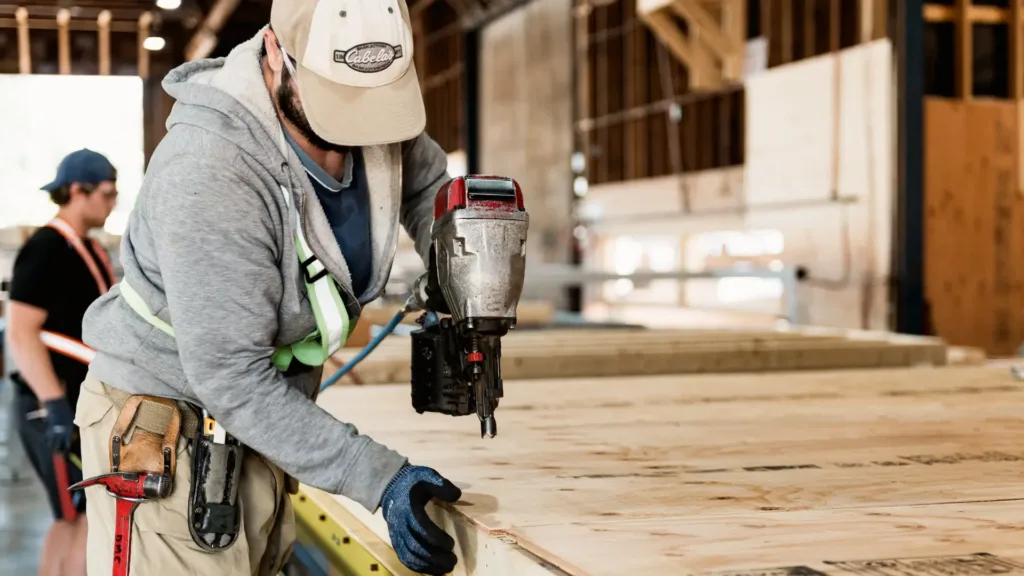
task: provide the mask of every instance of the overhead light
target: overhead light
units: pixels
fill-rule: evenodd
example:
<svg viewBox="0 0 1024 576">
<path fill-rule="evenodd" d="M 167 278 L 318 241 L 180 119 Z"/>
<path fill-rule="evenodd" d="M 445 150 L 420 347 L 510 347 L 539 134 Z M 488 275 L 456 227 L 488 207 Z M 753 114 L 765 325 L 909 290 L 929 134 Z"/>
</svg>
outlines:
<svg viewBox="0 0 1024 576">
<path fill-rule="evenodd" d="M 165 46 L 166 43 L 163 37 L 157 36 L 149 36 L 144 40 L 143 45 L 144 49 L 151 51 L 157 51 L 162 50 Z"/>
<path fill-rule="evenodd" d="M 166 10 L 174 10 L 180 7 L 181 3 L 181 0 L 156 0 L 156 7 Z"/>
</svg>

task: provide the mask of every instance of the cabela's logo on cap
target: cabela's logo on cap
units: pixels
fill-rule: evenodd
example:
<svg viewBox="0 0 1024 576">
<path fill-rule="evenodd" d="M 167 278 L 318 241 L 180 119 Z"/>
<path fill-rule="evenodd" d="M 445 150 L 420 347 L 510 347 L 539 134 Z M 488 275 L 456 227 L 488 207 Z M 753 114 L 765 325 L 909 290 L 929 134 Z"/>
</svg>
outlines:
<svg viewBox="0 0 1024 576">
<path fill-rule="evenodd" d="M 382 42 L 371 42 L 357 45 L 345 51 L 335 49 L 333 57 L 335 62 L 345 64 L 354 70 L 366 73 L 373 73 L 385 70 L 397 59 L 403 56 L 402 46 L 398 45 L 393 46 Z"/>
</svg>

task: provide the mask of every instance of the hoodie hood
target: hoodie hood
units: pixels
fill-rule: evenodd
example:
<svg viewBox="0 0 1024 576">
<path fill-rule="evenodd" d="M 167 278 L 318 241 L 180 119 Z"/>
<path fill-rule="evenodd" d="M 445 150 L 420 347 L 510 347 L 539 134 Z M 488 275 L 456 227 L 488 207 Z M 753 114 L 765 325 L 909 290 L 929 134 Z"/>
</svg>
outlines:
<svg viewBox="0 0 1024 576">
<path fill-rule="evenodd" d="M 167 121 L 167 130 L 178 124 L 186 124 L 214 132 L 244 150 L 262 165 L 269 168 L 288 161 L 281 125 L 263 77 L 258 55 L 265 27 L 251 39 L 239 45 L 226 57 L 188 62 L 172 70 L 162 82 L 162 87 L 176 102 Z"/>
</svg>

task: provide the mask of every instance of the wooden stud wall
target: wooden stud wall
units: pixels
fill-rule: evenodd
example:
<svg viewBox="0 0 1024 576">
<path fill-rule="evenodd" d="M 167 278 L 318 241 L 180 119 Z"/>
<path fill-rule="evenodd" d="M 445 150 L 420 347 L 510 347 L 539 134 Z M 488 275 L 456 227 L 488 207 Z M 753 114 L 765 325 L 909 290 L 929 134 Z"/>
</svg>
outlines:
<svg viewBox="0 0 1024 576">
<path fill-rule="evenodd" d="M 1024 234 L 1024 171 L 1022 109 L 1024 86 L 1022 0 L 947 0 L 925 4 L 925 135 L 925 288 L 934 332 L 951 343 L 983 347 L 991 355 L 1012 355 L 1024 341 Z"/>
<path fill-rule="evenodd" d="M 765 36 L 769 45 L 768 64 L 769 68 L 824 54 L 886 36 L 885 18 L 874 19 L 875 11 L 887 10 L 886 3 L 873 0 L 750 0 L 757 5 L 748 18 L 750 28 L 756 30 L 750 36 Z M 870 24 L 862 24 L 862 16 L 868 14 L 873 15 Z"/>
<path fill-rule="evenodd" d="M 414 40 L 416 64 L 424 97 L 427 117 L 427 132 L 447 153 L 465 148 L 464 133 L 464 79 L 463 34 L 457 14 L 447 2 L 434 2 L 413 15 Z"/>
<path fill-rule="evenodd" d="M 1024 98 L 1024 67 L 1021 56 L 1024 52 L 1024 24 L 1022 18 L 1020 0 L 947 0 L 926 3 L 924 15 L 926 23 L 926 93 L 930 95 L 968 99 L 975 97 Z"/>
<path fill-rule="evenodd" d="M 590 0 L 576 0 L 577 146 L 587 160 L 587 174 L 590 185 L 720 168 L 744 164 L 744 92 L 741 84 L 733 84 L 715 92 L 693 91 L 687 68 L 664 46 L 637 15 L 636 0 L 612 0 L 598 3 Z M 768 67 L 775 67 L 886 36 L 888 1 L 880 0 L 745 0 L 745 21 L 731 24 L 744 27 L 746 39 L 763 36 L 768 40 Z M 686 31 L 687 23 L 674 15 L 672 24 Z"/>
<path fill-rule="evenodd" d="M 688 71 L 654 36 L 637 16 L 635 0 L 619 0 L 598 5 L 580 4 L 576 9 L 578 108 L 576 128 L 579 145 L 586 155 L 589 183 L 596 184 L 743 164 L 743 92 L 739 85 L 714 93 L 688 93 Z"/>
</svg>

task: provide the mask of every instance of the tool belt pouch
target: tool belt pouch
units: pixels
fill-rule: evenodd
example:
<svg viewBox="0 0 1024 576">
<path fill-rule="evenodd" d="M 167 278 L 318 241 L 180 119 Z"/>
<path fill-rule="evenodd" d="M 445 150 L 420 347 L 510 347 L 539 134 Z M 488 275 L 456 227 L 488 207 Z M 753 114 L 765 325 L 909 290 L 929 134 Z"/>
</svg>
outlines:
<svg viewBox="0 0 1024 576">
<path fill-rule="evenodd" d="M 194 541 L 205 550 L 212 552 L 224 551 L 234 543 L 239 533 L 241 518 L 238 496 L 245 447 L 229 435 L 223 443 L 215 442 L 212 434 L 208 433 L 205 423 L 198 427 L 193 441 L 193 455 L 189 501 L 189 528 Z"/>
<path fill-rule="evenodd" d="M 132 395 L 127 398 L 122 406 L 117 420 L 111 432 L 109 443 L 110 453 L 110 467 L 112 472 L 142 472 L 162 474 L 173 480 L 176 467 L 176 450 L 181 428 L 181 415 L 177 405 L 173 400 L 145 395 Z"/>
</svg>

